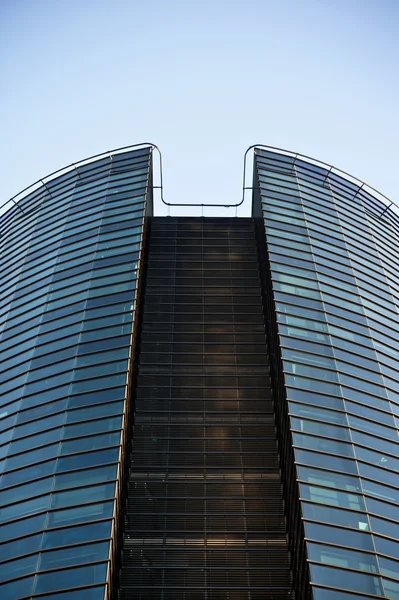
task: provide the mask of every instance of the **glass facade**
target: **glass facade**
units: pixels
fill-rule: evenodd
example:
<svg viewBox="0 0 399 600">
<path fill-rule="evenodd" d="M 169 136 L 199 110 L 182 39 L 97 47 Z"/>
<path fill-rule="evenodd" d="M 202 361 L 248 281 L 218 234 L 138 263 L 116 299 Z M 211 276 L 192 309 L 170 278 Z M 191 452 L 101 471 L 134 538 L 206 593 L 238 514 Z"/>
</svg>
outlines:
<svg viewBox="0 0 399 600">
<path fill-rule="evenodd" d="M 294 597 L 288 586 L 299 600 L 364 600 L 368 598 L 399 599 L 399 218 L 379 196 L 364 185 L 316 161 L 281 151 L 255 149 L 253 219 L 226 219 L 225 232 L 197 217 L 182 225 L 182 235 L 152 217 L 152 152 L 150 147 L 104 155 L 73 165 L 41 182 L 0 218 L 0 321 L 2 376 L 0 387 L 0 600 L 107 600 L 125 560 L 126 598 L 133 592 L 142 600 L 155 598 L 153 571 L 158 579 L 157 598 L 189 598 L 197 587 L 197 598 L 247 600 Z M 275 468 L 281 467 L 287 509 L 278 529 L 288 558 L 287 529 L 292 558 L 285 590 L 281 583 L 281 551 L 273 519 L 266 510 L 255 480 L 273 482 L 275 495 L 282 492 L 265 466 L 258 441 L 252 445 L 251 435 L 275 444 Z M 253 293 L 257 300 L 260 339 L 264 340 L 263 316 L 267 327 L 269 355 L 266 362 L 245 347 L 231 346 L 246 336 L 254 315 L 250 297 L 240 291 L 236 274 L 248 268 L 241 256 L 247 227 L 251 227 Z M 241 489 L 221 486 L 215 494 L 226 513 L 223 542 L 230 554 L 216 555 L 211 545 L 222 544 L 221 508 L 212 499 L 212 484 L 228 482 L 237 452 L 243 454 L 233 480 Z M 265 392 L 255 376 L 260 365 L 268 370 L 269 357 L 275 403 L 264 422 Z M 238 379 L 233 393 L 222 376 L 241 370 L 253 375 Z M 153 346 L 141 344 L 140 368 L 134 345 L 141 329 Z M 132 435 L 130 397 L 137 398 L 136 408 L 137 439 Z M 140 454 L 127 491 L 125 474 Z M 122 547 L 120 525 L 124 512 L 128 523 Z M 187 426 L 200 428 L 199 442 L 186 432 Z M 212 451 L 214 439 L 223 441 L 223 453 Z M 139 291 L 148 270 L 147 297 Z M 162 502 L 168 500 L 169 522 L 152 486 Z M 145 307 L 145 317 L 138 316 L 138 298 Z M 154 541 L 150 563 L 148 545 L 140 538 Z M 147 252 L 146 235 L 151 236 L 152 255 Z M 222 257 L 223 243 L 229 250 L 227 263 Z M 257 401 L 245 416 L 245 402 Z M 259 428 L 265 421 L 271 429 L 267 435 Z M 164 358 L 166 335 L 171 358 Z M 221 283 L 231 277 L 227 294 Z M 239 404 L 238 414 L 232 415 L 233 401 Z M 231 425 L 239 423 L 241 439 Z M 187 354 L 187 343 L 198 345 Z M 183 536 L 192 541 L 190 553 Z M 137 497 L 143 516 L 135 510 Z M 164 417 L 166 400 L 171 414 Z M 132 462 L 126 458 L 133 444 Z"/>
<path fill-rule="evenodd" d="M 262 214 L 266 236 L 270 285 L 284 375 L 284 397 L 279 400 L 288 403 L 287 427 L 294 450 L 302 522 L 314 600 L 347 600 L 372 597 L 399 598 L 399 447 L 398 429 L 399 409 L 399 218 L 386 204 L 355 181 L 313 161 L 289 154 L 255 149 L 254 213 Z"/>
<path fill-rule="evenodd" d="M 125 443 L 137 290 L 140 270 L 145 214 L 151 213 L 151 148 L 143 148 L 75 165 L 62 174 L 44 182 L 0 218 L 2 276 L 0 318 L 2 369 L 0 419 L 0 596 L 2 600 L 27 598 L 103 600 L 107 595 L 113 558 L 117 508 L 120 492 L 121 464 Z"/>
</svg>

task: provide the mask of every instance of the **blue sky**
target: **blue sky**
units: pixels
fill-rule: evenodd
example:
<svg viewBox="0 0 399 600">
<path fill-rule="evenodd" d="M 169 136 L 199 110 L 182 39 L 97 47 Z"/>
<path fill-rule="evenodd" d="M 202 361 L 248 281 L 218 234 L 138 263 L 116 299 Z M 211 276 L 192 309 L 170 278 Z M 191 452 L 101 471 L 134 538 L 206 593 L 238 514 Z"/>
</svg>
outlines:
<svg viewBox="0 0 399 600">
<path fill-rule="evenodd" d="M 163 151 L 165 198 L 171 202 L 238 202 L 241 196 L 242 160 L 245 149 L 254 142 L 268 144 L 311 155 L 352 173 L 399 202 L 398 151 L 399 125 L 399 43 L 397 34 L 399 23 L 399 3 L 395 0 L 214 0 L 188 1 L 78 0 L 0 0 L 0 136 L 1 203 L 47 173 L 88 156 L 120 146 L 147 141 L 156 142 Z M 245 206 L 239 214 L 249 214 L 249 195 Z M 166 214 L 157 201 L 157 214 Z M 219 209 L 217 214 L 235 214 Z M 189 214 L 202 214 L 196 208 Z M 209 208 L 204 215 L 214 214 Z"/>
</svg>

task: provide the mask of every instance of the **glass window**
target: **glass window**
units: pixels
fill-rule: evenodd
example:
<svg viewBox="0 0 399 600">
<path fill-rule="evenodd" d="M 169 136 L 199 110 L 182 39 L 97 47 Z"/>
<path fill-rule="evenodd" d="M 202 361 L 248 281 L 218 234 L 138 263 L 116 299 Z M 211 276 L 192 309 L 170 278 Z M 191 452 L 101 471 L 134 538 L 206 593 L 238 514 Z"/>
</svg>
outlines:
<svg viewBox="0 0 399 600">
<path fill-rule="evenodd" d="M 93 523 L 93 524 L 81 525 L 77 527 L 68 527 L 64 529 L 47 530 L 44 534 L 43 539 L 43 549 L 58 547 L 56 546 L 67 546 L 78 543 L 110 538 L 112 521 L 108 520 L 109 521 L 101 521 Z"/>
<path fill-rule="evenodd" d="M 53 594 L 47 594 L 43 596 L 34 596 L 35 600 L 79 600 L 80 590 L 73 590 L 71 591 L 64 592 Z M 105 592 L 105 586 L 94 586 L 96 587 L 85 588 L 81 591 L 84 595 L 84 600 L 104 600 Z"/>
<path fill-rule="evenodd" d="M 374 576 L 353 571 L 322 566 L 311 564 L 310 567 L 312 581 L 334 587 L 338 587 L 350 590 L 379 595 L 382 594 L 382 587 L 379 578 Z"/>
<path fill-rule="evenodd" d="M 312 585 L 313 595 L 313 600 L 370 600 L 370 597 L 357 594 L 355 596 L 351 593 L 346 593 L 341 590 L 333 590 L 325 588 L 319 588 Z"/>
<path fill-rule="evenodd" d="M 92 469 L 86 469 L 63 474 L 58 474 L 55 476 L 54 489 L 57 490 L 72 487 L 84 486 L 90 484 L 115 480 L 117 473 L 117 464 L 97 467 Z"/>
<path fill-rule="evenodd" d="M 27 450 L 29 450 L 41 445 L 47 444 L 59 440 L 62 432 L 61 428 L 57 428 L 52 430 L 47 431 L 34 435 L 20 439 L 15 440 L 11 442 L 10 447 L 10 454 L 13 454 Z"/>
<path fill-rule="evenodd" d="M 378 573 L 377 561 L 375 555 L 339 547 L 328 546 L 310 542 L 307 544 L 308 558 L 315 561 L 320 562 L 339 567 L 345 567 L 353 569 L 375 573 Z"/>
<path fill-rule="evenodd" d="M 296 375 L 292 375 L 286 374 L 285 377 L 286 381 L 286 385 L 298 388 L 307 390 L 313 392 L 319 392 L 322 394 L 329 394 L 334 395 L 339 397 L 342 396 L 340 386 L 331 382 L 318 380 Z"/>
<path fill-rule="evenodd" d="M 305 533 L 306 537 L 319 542 L 325 542 L 342 546 L 349 546 L 363 550 L 369 550 L 371 553 L 374 549 L 372 536 L 367 532 L 355 531 L 351 529 L 343 529 L 339 527 L 331 527 L 327 525 L 320 525 L 317 523 L 312 523 L 306 520 L 305 525 Z"/>
<path fill-rule="evenodd" d="M 51 550 L 46 552 L 42 552 L 40 556 L 40 570 L 50 569 L 97 561 L 100 560 L 105 560 L 108 558 L 109 550 L 109 541 L 95 543 L 68 547 L 57 550 Z"/>
<path fill-rule="evenodd" d="M 38 559 L 38 553 L 33 555 L 27 556 L 3 563 L 0 564 L 0 581 L 2 581 L 16 577 L 20 577 L 35 571 Z"/>
<path fill-rule="evenodd" d="M 100 501 L 113 497 L 115 492 L 115 483 L 108 483 L 106 484 L 93 486 L 58 492 L 52 493 L 51 507 L 55 508 L 67 506 L 71 506 L 77 504 Z"/>
<path fill-rule="evenodd" d="M 367 432 L 396 441 L 398 440 L 398 435 L 396 429 L 390 428 L 368 420 L 353 416 L 354 415 L 348 415 L 348 420 L 350 426 L 360 430 L 360 431 Z"/>
<path fill-rule="evenodd" d="M 27 500 L 10 505 L 7 506 L 0 509 L 0 520 L 1 522 L 36 513 L 44 510 L 48 507 L 50 495 L 47 495 L 36 498 Z"/>
<path fill-rule="evenodd" d="M 61 456 L 73 452 L 78 452 L 86 450 L 92 450 L 103 447 L 120 445 L 120 432 L 117 431 L 112 433 L 106 433 L 95 436 L 92 436 L 66 441 L 61 444 Z"/>
<path fill-rule="evenodd" d="M 398 560 L 399 558 L 399 542 L 378 536 L 374 536 L 375 546 L 377 553 L 389 555 Z"/>
<path fill-rule="evenodd" d="M 390 537 L 399 540 L 399 523 L 395 522 L 389 521 L 375 517 L 370 517 L 370 521 L 373 532 L 379 533 Z"/>
<path fill-rule="evenodd" d="M 8 540 L 20 536 L 27 535 L 34 532 L 42 530 L 44 527 L 46 518 L 46 514 L 41 514 L 30 517 L 24 519 L 16 520 L 8 524 L 0 526 L 0 539 L 4 540 Z"/>
<path fill-rule="evenodd" d="M 344 489 L 348 491 L 361 491 L 360 481 L 358 477 L 353 477 L 353 476 L 340 473 L 335 473 L 303 466 L 298 466 L 297 468 L 298 478 L 303 481 L 318 485 Z"/>
<path fill-rule="evenodd" d="M 396 560 L 391 560 L 387 558 L 383 557 L 379 557 L 379 564 L 381 573 L 384 575 L 398 579 L 399 579 L 399 562 Z M 395 592 L 399 592 L 399 583 L 395 582 Z M 384 585 L 386 591 L 393 591 L 391 587 Z M 392 598 L 396 598 L 398 596 L 387 596 Z M 393 584 L 394 582 L 389 582 Z"/>
<path fill-rule="evenodd" d="M 124 371 L 119 374 L 113 375 L 108 375 L 104 377 L 94 376 L 91 379 L 78 381 L 74 381 L 72 385 L 72 394 L 99 389 L 106 387 L 120 386 L 126 384 L 127 374 L 126 372 L 127 368 L 127 362 L 123 366 Z M 71 411 L 68 411 L 67 416 L 67 422 L 72 418 Z M 106 411 L 106 407 L 102 407 L 97 412 L 99 417 L 101 411 Z"/>
<path fill-rule="evenodd" d="M 53 511 L 49 513 L 48 518 L 49 518 L 48 525 L 50 527 L 70 525 L 99 519 L 110 518 L 113 516 L 114 504 L 114 500 L 111 501 L 101 502 L 93 504 L 83 505 L 70 508 Z"/>
<path fill-rule="evenodd" d="M 399 459 L 392 456 L 387 455 L 381 452 L 375 451 L 360 447 L 356 446 L 355 449 L 356 457 L 362 460 L 366 461 L 375 465 L 386 469 L 390 469 L 395 470 L 399 472 Z M 372 446 L 374 441 L 371 438 L 368 443 Z M 393 442 L 391 445 L 394 446 Z M 390 442 L 385 442 L 388 444 Z"/>
<path fill-rule="evenodd" d="M 111 415 L 119 414 L 123 413 L 124 407 L 124 402 L 111 402 L 108 404 L 103 404 L 91 407 L 82 408 L 82 409 L 71 410 L 67 412 L 67 423 L 74 423 L 91 419 L 110 416 Z M 98 431 L 106 429 L 106 424 L 100 429 L 90 429 L 91 426 L 88 422 L 86 429 L 87 433 Z"/>
<path fill-rule="evenodd" d="M 38 533 L 38 534 L 18 539 L 8 542 L 2 542 L 1 547 L 1 559 L 4 560 L 14 557 L 35 552 L 39 550 L 41 545 L 42 539 L 42 533 Z M 36 558 L 37 561 L 37 555 Z"/>
<path fill-rule="evenodd" d="M 295 450 L 295 455 L 296 461 L 316 467 L 326 468 L 356 475 L 357 473 L 357 468 L 355 460 L 350 460 L 343 458 L 304 450 L 296 449 Z"/>
<path fill-rule="evenodd" d="M 22 597 L 29 596 L 32 590 L 34 580 L 34 576 L 31 576 L 20 579 L 14 580 L 8 583 L 1 583 L 1 596 L 2 600 L 15 600 Z"/>
<path fill-rule="evenodd" d="M 287 396 L 290 400 L 294 400 L 298 402 L 303 402 L 322 407 L 334 409 L 340 411 L 344 411 L 344 404 L 342 399 L 332 396 L 327 396 L 309 391 L 287 388 Z M 310 416 L 297 411 L 307 410 L 303 405 L 291 402 L 290 405 L 290 412 L 299 416 Z M 331 412 L 333 422 L 336 422 L 337 414 L 336 412 Z M 343 424 L 347 423 L 345 414 L 341 414 L 339 418 L 343 419 Z M 330 414 L 328 410 L 326 414 Z M 331 421 L 331 418 L 326 420 Z"/>
<path fill-rule="evenodd" d="M 79 408 L 105 402 L 113 402 L 113 401 L 125 398 L 126 390 L 127 389 L 123 386 L 116 388 L 117 387 L 102 389 L 104 390 L 97 390 L 94 392 L 90 392 L 73 396 L 68 399 L 68 409 L 75 408 Z"/>
<path fill-rule="evenodd" d="M 83 567 L 75 567 L 72 569 L 68 569 L 46 573 L 41 573 L 37 575 L 35 589 L 36 593 L 59 590 L 70 587 L 76 587 L 104 582 L 106 577 L 107 563 L 102 563 Z"/>
<path fill-rule="evenodd" d="M 352 445 L 332 440 L 329 438 L 317 437 L 295 433 L 293 435 L 294 445 L 305 449 L 327 452 L 353 458 L 354 454 Z"/>
<path fill-rule="evenodd" d="M 321 422 L 304 419 L 300 419 L 295 417 L 291 417 L 291 425 L 292 429 L 301 432 L 319 435 L 345 441 L 350 441 L 350 432 L 346 427 L 342 427 Z M 320 413 L 327 412 L 320 409 Z M 316 409 L 314 413 L 318 413 Z"/>
<path fill-rule="evenodd" d="M 57 464 L 57 472 L 59 472 L 88 467 L 96 465 L 103 465 L 107 463 L 117 462 L 119 457 L 119 447 L 117 448 L 113 448 L 84 453 L 75 454 L 65 457 L 59 458 Z"/>
<path fill-rule="evenodd" d="M 302 502 L 302 512 L 304 517 L 318 521 L 324 521 L 329 524 L 340 525 L 346 527 L 350 527 L 364 531 L 368 531 L 370 528 L 368 522 L 368 516 L 364 513 L 359 513 L 352 511 L 343 510 L 340 508 L 335 508 L 331 506 L 326 506 L 319 504 L 313 504 L 306 502 Z M 325 490 L 321 489 L 314 493 L 318 494 L 317 498 L 321 499 L 323 492 L 329 491 L 328 499 L 332 498 L 337 499 L 332 490 Z M 350 503 L 358 505 L 357 497 L 356 495 L 354 502 Z"/>
</svg>

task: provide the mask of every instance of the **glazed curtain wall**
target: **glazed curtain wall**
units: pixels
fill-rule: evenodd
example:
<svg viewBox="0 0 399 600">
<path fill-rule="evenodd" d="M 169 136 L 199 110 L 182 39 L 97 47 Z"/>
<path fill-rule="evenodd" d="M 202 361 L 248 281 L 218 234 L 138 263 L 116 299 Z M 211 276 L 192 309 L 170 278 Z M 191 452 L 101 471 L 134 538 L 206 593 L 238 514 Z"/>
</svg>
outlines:
<svg viewBox="0 0 399 600">
<path fill-rule="evenodd" d="M 123 446 L 136 291 L 150 171 L 151 154 L 149 148 L 106 158 L 80 166 L 45 184 L 1 217 L 1 354 L 2 368 L 0 420 L 0 562 L 0 597 L 4 600 L 26 597 L 45 598 L 69 599 L 102 600 L 106 595 L 118 497 L 121 454 Z M 53 596 L 52 591 L 71 590 Z"/>
<path fill-rule="evenodd" d="M 255 155 L 255 171 L 261 199 L 288 403 L 292 436 L 295 452 L 311 581 L 315 600 L 349 600 L 372 597 L 399 598 L 399 443 L 398 430 L 399 408 L 399 282 L 399 221 L 392 211 L 357 185 L 318 165 L 286 155 L 257 149 Z"/>
</svg>

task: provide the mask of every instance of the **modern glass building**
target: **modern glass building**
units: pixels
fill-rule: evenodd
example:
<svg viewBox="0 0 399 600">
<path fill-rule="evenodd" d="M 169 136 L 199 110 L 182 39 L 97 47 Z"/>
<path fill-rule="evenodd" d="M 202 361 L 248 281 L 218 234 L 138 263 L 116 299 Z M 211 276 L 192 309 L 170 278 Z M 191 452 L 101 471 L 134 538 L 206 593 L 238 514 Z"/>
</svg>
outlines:
<svg viewBox="0 0 399 600">
<path fill-rule="evenodd" d="M 0 596 L 2 600 L 20 598 L 70 598 L 72 594 L 45 595 L 70 588 L 79 588 L 71 597 L 90 599 L 104 598 L 112 583 L 118 533 L 124 457 L 130 442 L 126 439 L 130 405 L 129 399 L 136 330 L 136 314 L 145 221 L 151 206 L 151 153 L 149 147 L 77 165 L 42 183 L 1 217 L 1 330 L 1 360 L 2 364 L 1 403 L 0 558 Z"/>
<path fill-rule="evenodd" d="M 312 159 L 276 149 L 255 148 L 251 218 L 153 217 L 152 147 L 143 147 L 102 155 L 71 166 L 40 181 L 0 217 L 2 282 L 0 314 L 2 366 L 0 420 L 0 600 L 117 600 L 351 600 L 371 598 L 399 598 L 399 444 L 397 419 L 399 415 L 399 218 L 382 195 L 348 175 Z"/>
</svg>

